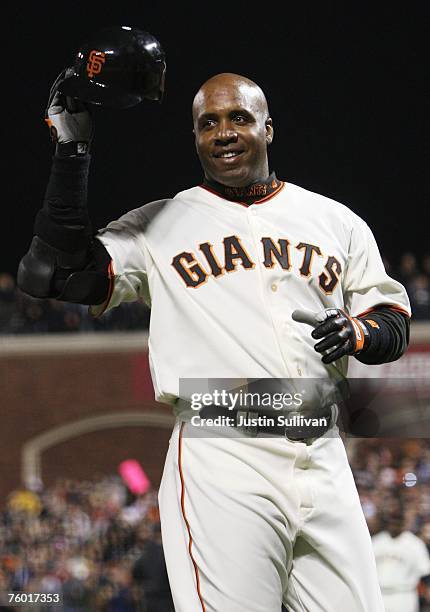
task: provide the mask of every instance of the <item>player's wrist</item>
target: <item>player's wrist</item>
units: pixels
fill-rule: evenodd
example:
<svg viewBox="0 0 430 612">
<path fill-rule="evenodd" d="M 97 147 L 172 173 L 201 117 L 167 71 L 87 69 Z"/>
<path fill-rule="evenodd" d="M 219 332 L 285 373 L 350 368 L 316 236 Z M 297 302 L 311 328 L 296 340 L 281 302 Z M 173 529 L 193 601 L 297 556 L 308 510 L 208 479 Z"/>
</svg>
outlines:
<svg viewBox="0 0 430 612">
<path fill-rule="evenodd" d="M 71 157 L 84 156 L 89 153 L 89 146 L 88 142 L 78 142 L 68 141 L 70 142 L 57 143 L 55 149 L 55 155 L 58 157 Z"/>
<path fill-rule="evenodd" d="M 364 321 L 357 317 L 352 317 L 352 321 L 359 327 L 361 334 L 360 340 L 356 342 L 356 347 L 354 351 L 354 355 L 362 354 L 364 352 L 368 349 L 371 343 L 371 336 L 369 330 L 366 325 Z"/>
<path fill-rule="evenodd" d="M 381 339 L 380 327 L 375 324 L 375 326 L 372 325 L 367 321 L 363 318 L 356 317 L 355 319 L 365 334 L 365 339 L 363 349 L 353 354 L 356 356 L 362 357 L 368 353 L 372 353 L 373 350 L 378 347 Z"/>
</svg>

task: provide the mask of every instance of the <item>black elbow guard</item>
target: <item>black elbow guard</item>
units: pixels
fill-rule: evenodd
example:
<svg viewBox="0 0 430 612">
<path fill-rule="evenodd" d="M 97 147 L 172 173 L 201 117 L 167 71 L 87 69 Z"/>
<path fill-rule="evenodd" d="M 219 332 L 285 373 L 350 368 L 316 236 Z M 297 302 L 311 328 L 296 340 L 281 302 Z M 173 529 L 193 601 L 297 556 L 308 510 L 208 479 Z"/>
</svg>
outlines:
<svg viewBox="0 0 430 612">
<path fill-rule="evenodd" d="M 97 240 L 90 247 L 91 253 L 89 254 L 87 249 L 71 253 L 61 251 L 50 245 L 37 236 L 34 236 L 28 252 L 22 259 L 19 265 L 17 276 L 18 287 L 23 291 L 36 298 L 55 298 L 62 301 L 85 304 L 100 304 L 104 302 L 109 292 L 110 280 L 108 272 L 110 257 L 102 243 Z"/>
<path fill-rule="evenodd" d="M 17 283 L 20 289 L 33 297 L 42 298 L 57 297 L 56 293 L 54 280 L 58 269 L 68 270 L 70 275 L 73 270 L 85 267 L 86 260 L 86 250 L 79 251 L 75 253 L 68 253 L 58 250 L 47 243 L 37 236 L 34 236 L 31 243 L 29 250 L 20 262 L 17 275 Z"/>
</svg>

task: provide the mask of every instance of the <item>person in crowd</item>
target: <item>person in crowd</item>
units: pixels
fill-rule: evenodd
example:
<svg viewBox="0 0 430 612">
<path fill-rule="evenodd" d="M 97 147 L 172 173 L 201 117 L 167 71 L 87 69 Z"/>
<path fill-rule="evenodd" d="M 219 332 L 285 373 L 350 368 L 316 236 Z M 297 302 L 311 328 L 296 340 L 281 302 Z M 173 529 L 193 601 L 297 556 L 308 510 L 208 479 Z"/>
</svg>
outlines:
<svg viewBox="0 0 430 612">
<path fill-rule="evenodd" d="M 6 273 L 0 273 L 0 334 L 8 334 L 14 332 L 16 315 L 18 310 L 17 305 L 17 291 L 14 277 L 10 274 Z"/>
<path fill-rule="evenodd" d="M 430 575 L 430 557 L 424 542 L 414 534 L 404 529 L 404 518 L 402 512 L 394 512 L 385 520 L 385 529 L 372 537 L 372 542 L 375 554 L 379 582 L 381 587 L 386 612 L 418 612 L 419 598 L 418 589 L 421 579 Z"/>
<path fill-rule="evenodd" d="M 412 281 L 417 275 L 419 271 L 416 256 L 410 252 L 406 252 L 401 256 L 399 266 L 395 275 L 395 278 L 401 282 L 409 293 L 409 286 Z"/>
<path fill-rule="evenodd" d="M 143 535 L 143 552 L 136 561 L 133 567 L 133 579 L 142 589 L 147 608 L 147 612 L 174 612 L 173 602 L 169 586 L 161 539 L 161 531 L 160 524 L 157 523 L 147 529 Z"/>
<path fill-rule="evenodd" d="M 423 273 L 418 273 L 411 281 L 409 285 L 409 293 L 413 314 L 414 320 L 430 320 L 430 276 Z"/>
</svg>

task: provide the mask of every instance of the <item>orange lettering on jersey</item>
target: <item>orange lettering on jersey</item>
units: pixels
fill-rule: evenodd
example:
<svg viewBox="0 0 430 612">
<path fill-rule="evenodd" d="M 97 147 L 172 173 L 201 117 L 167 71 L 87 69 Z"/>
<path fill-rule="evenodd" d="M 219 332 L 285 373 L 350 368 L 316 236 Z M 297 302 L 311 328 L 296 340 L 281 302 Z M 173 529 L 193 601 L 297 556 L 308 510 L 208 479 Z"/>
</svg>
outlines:
<svg viewBox="0 0 430 612">
<path fill-rule="evenodd" d="M 174 257 L 171 264 L 175 269 L 185 283 L 187 287 L 195 288 L 201 285 L 207 281 L 208 275 L 200 264 L 196 260 L 194 254 L 187 252 L 182 252 Z"/>
<path fill-rule="evenodd" d="M 199 245 L 199 249 L 201 250 L 205 257 L 210 267 L 212 275 L 215 277 L 222 275 L 225 271 L 222 267 L 215 254 L 213 251 L 213 245 L 207 242 Z"/>
<path fill-rule="evenodd" d="M 229 196 L 234 198 L 241 197 L 264 196 L 267 194 L 267 184 L 258 183 L 247 187 L 225 187 L 225 193 Z"/>
<path fill-rule="evenodd" d="M 262 237 L 261 241 L 263 245 L 264 253 L 264 259 L 263 263 L 266 268 L 272 268 L 275 264 L 274 257 L 284 270 L 289 270 L 291 266 L 289 247 L 291 243 L 286 239 L 279 239 L 278 241 L 279 248 L 270 237 Z"/>
<path fill-rule="evenodd" d="M 338 283 L 340 279 L 340 275 L 342 271 L 342 267 L 339 261 L 333 256 L 329 256 L 325 265 L 325 269 L 328 273 L 322 272 L 319 277 L 319 287 L 323 290 L 325 294 L 332 294 Z"/>
<path fill-rule="evenodd" d="M 299 250 L 304 250 L 304 254 L 302 264 L 299 271 L 302 276 L 309 277 L 311 273 L 311 267 L 314 254 L 315 252 L 320 256 L 322 255 L 321 251 L 319 247 L 308 243 L 301 242 L 295 247 Z"/>
<path fill-rule="evenodd" d="M 253 269 L 255 265 L 250 258 L 238 237 L 234 235 L 223 239 L 225 260 L 225 271 L 230 272 L 235 271 L 238 263 L 233 263 L 239 260 L 244 269 Z"/>
<path fill-rule="evenodd" d="M 95 50 L 92 50 L 89 55 L 89 60 L 86 67 L 88 76 L 91 78 L 95 75 L 100 73 L 106 60 L 104 52 Z"/>
</svg>

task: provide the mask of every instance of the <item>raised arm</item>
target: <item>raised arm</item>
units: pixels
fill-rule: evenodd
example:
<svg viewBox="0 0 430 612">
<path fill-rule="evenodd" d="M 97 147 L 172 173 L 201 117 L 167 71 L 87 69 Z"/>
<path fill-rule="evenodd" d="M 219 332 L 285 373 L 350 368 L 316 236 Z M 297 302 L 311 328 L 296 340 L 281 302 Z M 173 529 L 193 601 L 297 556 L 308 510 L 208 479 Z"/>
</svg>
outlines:
<svg viewBox="0 0 430 612">
<path fill-rule="evenodd" d="M 158 40 L 149 32 L 126 26 L 103 28 L 82 44 L 75 57 L 73 67 L 63 71 L 51 87 L 45 118 L 55 145 L 55 155 L 42 209 L 37 213 L 34 229 L 34 236 L 27 254 L 21 260 L 18 271 L 18 287 L 32 296 L 93 305 L 107 305 L 112 294 L 113 280 L 111 257 L 104 243 L 109 243 L 111 250 L 116 251 L 111 235 L 104 233 L 104 240 L 97 239 L 93 232 L 87 209 L 87 185 L 90 160 L 89 151 L 93 134 L 93 122 L 89 104 L 96 104 L 110 108 L 125 109 L 147 100 L 162 101 L 166 67 L 165 54 Z M 127 218 L 121 231 L 114 230 L 122 256 L 134 239 L 134 227 L 129 231 Z M 138 297 L 139 280 L 117 291 L 116 299 L 130 301 Z M 131 268 L 137 265 L 139 274 L 145 268 L 135 256 Z"/>
<path fill-rule="evenodd" d="M 72 98 L 62 95 L 59 90 L 64 79 L 69 75 L 65 69 L 57 78 L 51 89 L 45 116 L 55 147 L 51 172 L 46 191 L 43 206 L 36 215 L 33 238 L 28 251 L 19 264 L 17 283 L 23 291 L 37 298 L 55 298 L 59 300 L 87 304 L 101 304 L 106 300 L 109 290 L 109 276 L 108 272 L 110 257 L 102 243 L 94 238 L 87 207 L 87 189 L 90 160 L 89 152 L 94 130 L 94 123 L 88 106 Z"/>
</svg>

